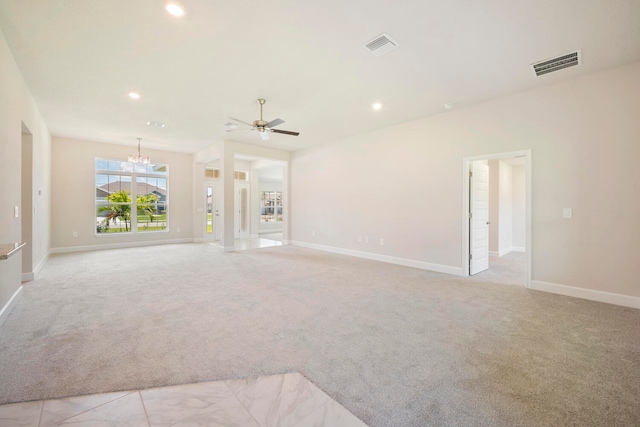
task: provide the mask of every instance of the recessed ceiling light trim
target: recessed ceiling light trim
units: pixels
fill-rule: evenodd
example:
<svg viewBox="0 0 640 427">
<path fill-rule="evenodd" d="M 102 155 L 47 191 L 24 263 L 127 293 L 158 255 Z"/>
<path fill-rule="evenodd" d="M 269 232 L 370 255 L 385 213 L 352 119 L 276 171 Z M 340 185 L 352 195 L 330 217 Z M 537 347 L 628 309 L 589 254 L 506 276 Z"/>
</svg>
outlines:
<svg viewBox="0 0 640 427">
<path fill-rule="evenodd" d="M 164 128 L 166 125 L 162 123 L 154 121 L 148 121 L 146 124 L 153 127 L 157 127 Z"/>
<path fill-rule="evenodd" d="M 548 59 L 531 64 L 533 75 L 540 76 L 563 69 L 581 64 L 581 50 L 579 50 L 557 57 Z"/>
<path fill-rule="evenodd" d="M 382 104 L 380 103 L 374 103 L 372 106 L 372 107 L 374 110 L 378 110 L 382 109 Z"/>
<path fill-rule="evenodd" d="M 131 99 L 140 99 L 141 97 L 141 95 L 139 93 L 135 92 L 129 92 L 128 95 Z"/>
<path fill-rule="evenodd" d="M 372 39 L 363 45 L 366 49 L 370 51 L 374 56 L 378 57 L 389 52 L 399 46 L 399 43 L 386 33 L 383 33 L 378 36 Z"/>
</svg>

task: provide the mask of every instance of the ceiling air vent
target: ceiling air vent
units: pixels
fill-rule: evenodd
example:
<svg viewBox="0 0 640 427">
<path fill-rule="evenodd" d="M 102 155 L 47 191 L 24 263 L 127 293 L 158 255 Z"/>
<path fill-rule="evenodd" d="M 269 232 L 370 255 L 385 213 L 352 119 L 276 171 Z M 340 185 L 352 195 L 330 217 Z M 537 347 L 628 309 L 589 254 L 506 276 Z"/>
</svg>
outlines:
<svg viewBox="0 0 640 427">
<path fill-rule="evenodd" d="M 397 41 L 393 40 L 390 36 L 384 33 L 365 43 L 364 47 L 371 52 L 374 56 L 380 56 L 394 49 L 399 45 Z"/>
<path fill-rule="evenodd" d="M 533 71 L 536 76 L 540 76 L 546 74 L 566 68 L 581 64 L 581 51 L 580 50 L 558 57 L 531 64 Z"/>
</svg>

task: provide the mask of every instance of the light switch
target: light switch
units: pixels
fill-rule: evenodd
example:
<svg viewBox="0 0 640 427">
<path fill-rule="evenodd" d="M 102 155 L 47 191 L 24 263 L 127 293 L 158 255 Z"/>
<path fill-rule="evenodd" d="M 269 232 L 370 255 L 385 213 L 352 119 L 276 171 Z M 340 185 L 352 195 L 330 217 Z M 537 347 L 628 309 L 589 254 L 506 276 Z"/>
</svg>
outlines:
<svg viewBox="0 0 640 427">
<path fill-rule="evenodd" d="M 19 217 L 19 206 L 15 206 L 14 209 L 14 217 L 17 218 Z"/>
<path fill-rule="evenodd" d="M 564 208 L 563 211 L 563 218 L 567 219 L 571 219 L 572 217 L 572 209 L 570 208 Z"/>
</svg>

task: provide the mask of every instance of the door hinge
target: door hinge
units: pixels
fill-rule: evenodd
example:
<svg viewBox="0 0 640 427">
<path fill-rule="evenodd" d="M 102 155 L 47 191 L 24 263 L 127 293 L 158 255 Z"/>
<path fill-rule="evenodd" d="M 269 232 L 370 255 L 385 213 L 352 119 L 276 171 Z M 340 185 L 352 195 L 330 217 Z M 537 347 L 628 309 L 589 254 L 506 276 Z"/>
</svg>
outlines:
<svg viewBox="0 0 640 427">
<path fill-rule="evenodd" d="M 470 211 L 469 213 L 468 216 L 469 214 L 469 219 L 472 219 L 472 214 Z"/>
<path fill-rule="evenodd" d="M 472 177 L 473 176 L 473 172 L 471 171 L 469 171 L 469 177 Z"/>
<path fill-rule="evenodd" d="M 472 254 L 469 254 L 469 260 L 472 260 Z"/>
</svg>

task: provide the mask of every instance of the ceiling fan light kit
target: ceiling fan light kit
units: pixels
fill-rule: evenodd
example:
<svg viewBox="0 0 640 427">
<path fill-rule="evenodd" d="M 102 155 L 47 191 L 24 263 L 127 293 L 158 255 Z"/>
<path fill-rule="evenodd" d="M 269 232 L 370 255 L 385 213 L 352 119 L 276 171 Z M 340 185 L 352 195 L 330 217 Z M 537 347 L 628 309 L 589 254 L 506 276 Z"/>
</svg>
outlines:
<svg viewBox="0 0 640 427">
<path fill-rule="evenodd" d="M 273 129 L 274 127 L 284 123 L 284 120 L 277 118 L 268 122 L 263 119 L 263 106 L 266 102 L 266 100 L 260 97 L 257 101 L 260 105 L 260 118 L 251 123 L 231 117 L 228 117 L 232 120 L 250 126 L 250 129 L 228 129 L 225 131 L 230 132 L 238 130 L 254 130 L 258 132 L 262 140 L 269 140 L 269 132 L 277 133 L 294 136 L 298 136 L 300 132 L 282 130 L 278 129 Z M 231 123 L 228 123 L 224 126 L 233 127 Z"/>
</svg>

